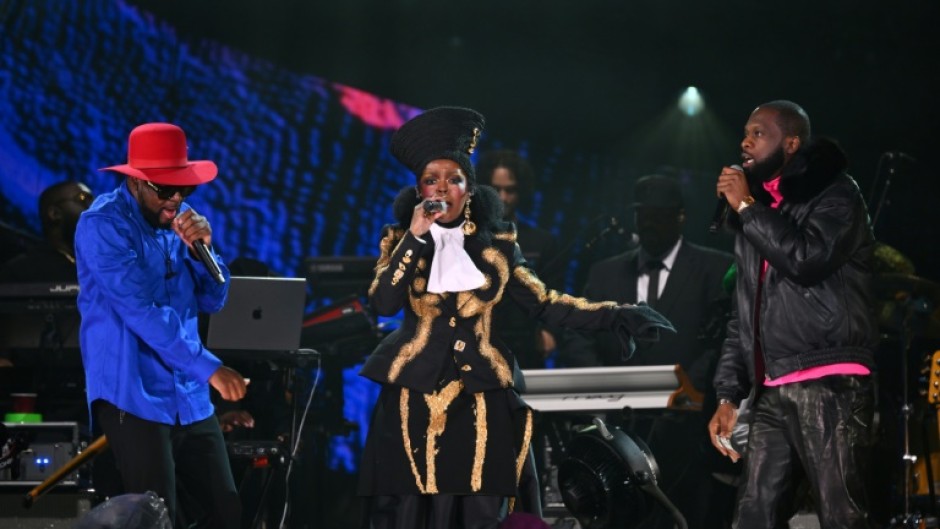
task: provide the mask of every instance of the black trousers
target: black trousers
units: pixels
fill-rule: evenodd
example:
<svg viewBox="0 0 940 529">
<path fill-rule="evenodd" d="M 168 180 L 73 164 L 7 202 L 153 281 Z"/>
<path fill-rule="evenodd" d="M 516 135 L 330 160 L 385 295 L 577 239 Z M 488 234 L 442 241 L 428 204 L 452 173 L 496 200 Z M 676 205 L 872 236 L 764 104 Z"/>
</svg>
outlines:
<svg viewBox="0 0 940 529">
<path fill-rule="evenodd" d="M 850 528 L 855 529 L 875 527 L 867 511 L 866 489 L 874 403 L 874 387 L 870 376 L 828 376 L 820 379 L 774 387 L 763 388 L 754 405 L 745 463 L 746 482 L 740 486 L 734 527 L 742 529 L 773 529 L 787 526 L 789 516 L 793 514 L 792 497 L 804 476 L 809 485 L 821 526 L 828 529 Z"/>
<path fill-rule="evenodd" d="M 108 401 L 98 400 L 93 403 L 93 410 L 114 455 L 125 493 L 141 493 L 151 490 L 163 498 L 176 527 L 201 527 L 225 529 L 239 529 L 241 506 L 232 475 L 225 443 L 216 416 L 188 425 L 168 425 L 145 420 L 119 409 Z"/>
</svg>

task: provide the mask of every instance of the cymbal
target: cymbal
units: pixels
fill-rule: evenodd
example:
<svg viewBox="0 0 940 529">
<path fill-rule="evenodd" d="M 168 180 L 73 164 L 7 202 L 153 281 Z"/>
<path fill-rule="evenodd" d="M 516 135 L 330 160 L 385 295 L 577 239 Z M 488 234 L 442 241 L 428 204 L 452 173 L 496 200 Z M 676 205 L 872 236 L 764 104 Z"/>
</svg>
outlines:
<svg viewBox="0 0 940 529">
<path fill-rule="evenodd" d="M 909 315 L 907 330 L 915 335 L 930 338 L 940 338 L 940 285 L 926 279 L 910 274 L 887 273 L 875 275 L 872 281 L 875 297 L 879 305 L 878 310 L 879 321 L 882 326 L 891 329 L 900 330 L 904 323 L 905 315 Z"/>
<path fill-rule="evenodd" d="M 914 264 L 909 258 L 893 247 L 881 241 L 876 241 L 873 254 L 873 270 L 876 274 L 887 273 L 915 274 L 915 269 Z"/>
<path fill-rule="evenodd" d="M 940 305 L 940 285 L 928 280 L 912 274 L 894 273 L 883 273 L 874 275 L 872 280 L 873 290 L 877 299 L 888 301 L 901 301 L 908 298 L 913 299 L 924 299 L 934 305 Z"/>
</svg>

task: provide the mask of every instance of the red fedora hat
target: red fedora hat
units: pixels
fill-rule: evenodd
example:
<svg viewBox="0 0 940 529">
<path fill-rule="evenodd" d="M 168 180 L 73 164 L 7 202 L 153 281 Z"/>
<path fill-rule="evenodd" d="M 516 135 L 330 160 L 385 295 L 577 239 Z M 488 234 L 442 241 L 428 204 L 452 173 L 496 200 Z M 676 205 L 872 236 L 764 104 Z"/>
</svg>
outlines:
<svg viewBox="0 0 940 529">
<path fill-rule="evenodd" d="M 147 123 L 135 127 L 130 133 L 128 143 L 128 163 L 99 169 L 113 171 L 158 184 L 182 186 L 203 184 L 212 180 L 216 177 L 218 170 L 215 162 L 204 160 L 188 160 L 185 132 L 178 126 L 167 123 Z"/>
</svg>

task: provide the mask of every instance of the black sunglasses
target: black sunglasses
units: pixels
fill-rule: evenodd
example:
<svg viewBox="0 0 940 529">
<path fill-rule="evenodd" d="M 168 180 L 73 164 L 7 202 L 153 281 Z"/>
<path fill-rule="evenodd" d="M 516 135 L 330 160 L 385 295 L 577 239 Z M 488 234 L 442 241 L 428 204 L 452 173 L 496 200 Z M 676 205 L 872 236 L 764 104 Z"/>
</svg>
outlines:
<svg viewBox="0 0 940 529">
<path fill-rule="evenodd" d="M 192 185 L 188 186 L 157 185 L 149 181 L 144 180 L 144 183 L 154 191 L 161 200 L 169 200 L 178 192 L 184 199 L 189 196 L 195 191 L 196 187 Z"/>
</svg>

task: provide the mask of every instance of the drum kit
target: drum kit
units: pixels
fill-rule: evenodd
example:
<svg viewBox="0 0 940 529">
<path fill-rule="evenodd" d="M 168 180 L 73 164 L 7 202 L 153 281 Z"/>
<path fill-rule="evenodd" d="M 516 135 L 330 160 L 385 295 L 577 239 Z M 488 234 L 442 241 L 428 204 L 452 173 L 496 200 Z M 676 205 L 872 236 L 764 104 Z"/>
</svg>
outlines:
<svg viewBox="0 0 940 529">
<path fill-rule="evenodd" d="M 900 353 L 900 366 L 882 365 L 898 361 L 898 356 L 889 351 L 884 362 L 879 363 L 883 385 L 890 387 L 900 381 L 896 394 L 887 400 L 891 406 L 899 399 L 900 409 L 882 409 L 881 414 L 899 413 L 901 432 L 887 432 L 888 436 L 900 434 L 903 481 L 901 485 L 903 500 L 903 514 L 892 516 L 891 527 L 937 528 L 937 503 L 933 469 L 940 463 L 940 453 L 931 454 L 930 446 L 937 444 L 937 420 L 925 412 L 932 406 L 940 411 L 940 352 L 929 354 L 920 366 L 911 366 L 911 353 L 920 353 L 919 349 L 940 343 L 940 284 L 914 274 L 912 265 L 900 252 L 879 242 L 875 255 L 875 274 L 873 278 L 873 291 L 878 320 L 882 333 L 882 348 L 889 347 Z M 911 432 L 913 423 L 925 425 L 933 422 L 933 431 L 922 427 L 921 457 L 913 453 Z M 926 512 L 914 512 L 915 500 Z M 928 399 L 912 399 L 912 389 L 918 390 L 914 394 Z M 912 380 L 916 378 L 917 388 L 912 388 Z M 882 417 L 882 421 L 890 423 L 890 418 Z M 895 377 L 900 380 L 888 380 Z"/>
</svg>

